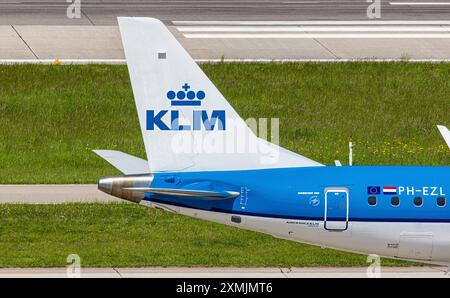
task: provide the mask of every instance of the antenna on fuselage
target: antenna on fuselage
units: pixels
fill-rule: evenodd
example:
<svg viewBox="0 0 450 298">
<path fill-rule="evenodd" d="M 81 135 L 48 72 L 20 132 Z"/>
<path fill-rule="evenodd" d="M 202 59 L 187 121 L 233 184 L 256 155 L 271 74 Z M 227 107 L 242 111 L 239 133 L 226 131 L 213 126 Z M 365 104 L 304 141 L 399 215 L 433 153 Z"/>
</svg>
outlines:
<svg viewBox="0 0 450 298">
<path fill-rule="evenodd" d="M 349 145 L 349 166 L 352 166 L 353 164 L 353 149 L 352 136 L 350 136 Z"/>
</svg>

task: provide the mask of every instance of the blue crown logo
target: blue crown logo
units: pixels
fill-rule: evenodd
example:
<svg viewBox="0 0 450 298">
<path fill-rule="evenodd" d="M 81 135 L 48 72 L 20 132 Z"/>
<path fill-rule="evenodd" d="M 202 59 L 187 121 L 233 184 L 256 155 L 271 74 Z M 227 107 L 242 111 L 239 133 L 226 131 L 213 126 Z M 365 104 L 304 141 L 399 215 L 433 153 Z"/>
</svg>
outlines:
<svg viewBox="0 0 450 298">
<path fill-rule="evenodd" d="M 205 95 L 206 95 L 204 91 L 200 90 L 196 92 L 188 89 L 192 88 L 186 83 L 180 88 L 184 89 L 177 92 L 171 90 L 167 92 L 167 98 L 171 101 L 171 105 L 174 106 L 200 106 L 201 104 L 201 100 L 205 99 Z"/>
</svg>

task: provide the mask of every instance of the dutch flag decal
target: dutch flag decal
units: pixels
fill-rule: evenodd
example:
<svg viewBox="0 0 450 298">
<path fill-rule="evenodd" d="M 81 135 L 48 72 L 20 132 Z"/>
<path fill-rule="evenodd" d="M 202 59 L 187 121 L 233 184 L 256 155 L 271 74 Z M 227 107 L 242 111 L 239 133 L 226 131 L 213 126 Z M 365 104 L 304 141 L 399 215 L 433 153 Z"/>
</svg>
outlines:
<svg viewBox="0 0 450 298">
<path fill-rule="evenodd" d="M 387 186 L 383 187 L 383 194 L 397 194 L 397 188 L 394 186 Z"/>
</svg>

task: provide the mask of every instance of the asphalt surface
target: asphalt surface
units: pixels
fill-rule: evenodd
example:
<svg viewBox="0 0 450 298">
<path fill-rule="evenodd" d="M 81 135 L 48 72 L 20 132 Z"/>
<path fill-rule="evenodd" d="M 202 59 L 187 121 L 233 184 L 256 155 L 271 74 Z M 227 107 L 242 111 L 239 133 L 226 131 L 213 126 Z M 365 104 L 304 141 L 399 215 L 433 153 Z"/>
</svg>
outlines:
<svg viewBox="0 0 450 298">
<path fill-rule="evenodd" d="M 381 267 L 379 272 L 370 269 L 368 274 L 368 267 L 340 267 L 334 268 L 326 267 L 304 268 L 278 268 L 274 267 L 252 268 L 224 267 L 156 267 L 134 268 L 82 268 L 78 271 L 73 268 L 6 268 L 0 269 L 0 278 L 16 277 L 17 278 L 37 278 L 50 277 L 57 278 L 74 277 L 97 278 L 125 278 L 136 277 L 159 278 L 363 278 L 367 277 L 412 278 L 445 278 L 449 277 L 444 267 L 427 267 Z"/>
<path fill-rule="evenodd" d="M 64 0 L 28 0 L 24 1 L 10 0 L 0 0 L 0 25 L 116 25 L 116 16 L 143 16 L 156 17 L 169 23 L 173 20 L 346 20 L 367 19 L 367 9 L 370 4 L 363 0 L 223 0 L 129 0 L 81 0 L 81 19 L 70 19 L 66 17 L 66 11 L 69 4 Z M 450 5 L 435 3 L 430 4 L 422 3 L 428 1 L 394 1 L 381 1 L 381 18 L 385 20 L 409 19 L 418 20 L 441 20 L 450 19 Z"/>
</svg>

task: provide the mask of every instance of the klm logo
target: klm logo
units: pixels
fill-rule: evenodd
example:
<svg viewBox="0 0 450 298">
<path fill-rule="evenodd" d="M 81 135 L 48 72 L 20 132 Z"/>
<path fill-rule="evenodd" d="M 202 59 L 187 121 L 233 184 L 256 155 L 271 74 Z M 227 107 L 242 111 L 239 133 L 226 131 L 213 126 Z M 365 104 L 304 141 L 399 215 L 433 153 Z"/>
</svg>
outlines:
<svg viewBox="0 0 450 298">
<path fill-rule="evenodd" d="M 201 90 L 196 92 L 192 91 L 193 90 L 187 91 L 191 88 L 190 87 L 186 82 L 182 87 L 183 90 L 176 92 L 172 90 L 168 91 L 167 94 L 167 98 L 171 101 L 171 105 L 174 106 L 200 106 L 202 101 L 205 97 L 205 92 Z"/>
<path fill-rule="evenodd" d="M 192 122 L 189 124 L 180 124 L 180 110 L 162 110 L 158 111 L 150 110 L 146 110 L 146 130 L 173 130 L 177 131 L 190 130 L 204 130 L 211 131 L 215 129 L 220 130 L 226 130 L 225 120 L 226 122 L 226 114 L 224 110 L 214 110 L 210 113 L 205 110 L 192 110 Z M 172 106 L 179 107 L 185 107 L 189 106 L 194 107 L 199 107 L 206 96 L 205 92 L 201 90 L 196 92 L 191 90 L 189 85 L 186 82 L 182 87 L 183 90 L 176 92 L 172 90 L 168 91 L 166 95 Z"/>
</svg>

